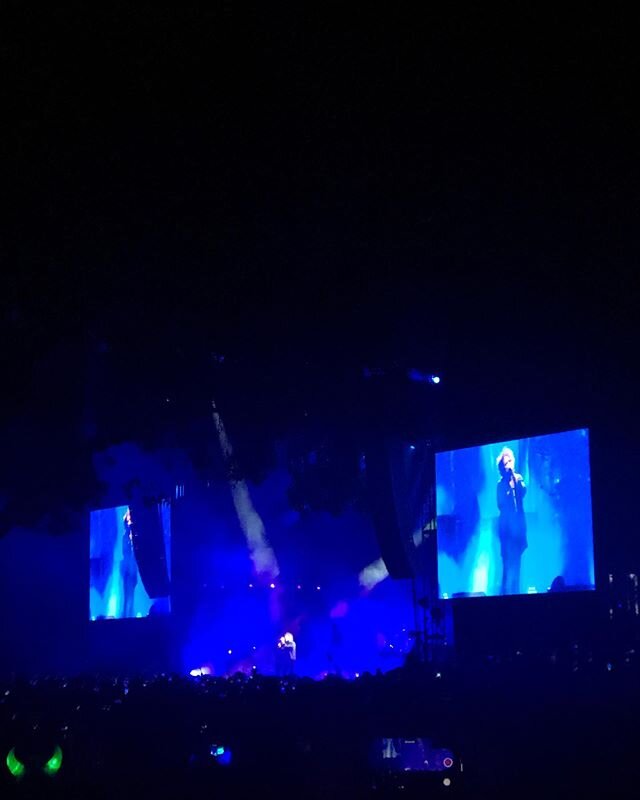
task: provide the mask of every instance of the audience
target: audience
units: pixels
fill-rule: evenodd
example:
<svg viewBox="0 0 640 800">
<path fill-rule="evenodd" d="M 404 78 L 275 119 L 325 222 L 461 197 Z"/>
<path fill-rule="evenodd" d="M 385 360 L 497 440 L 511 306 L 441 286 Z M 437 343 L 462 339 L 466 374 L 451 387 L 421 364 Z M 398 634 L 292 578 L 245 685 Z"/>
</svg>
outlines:
<svg viewBox="0 0 640 800">
<path fill-rule="evenodd" d="M 575 645 L 567 650 L 530 654 L 520 652 L 444 665 L 415 662 L 385 674 L 365 674 L 351 682 L 332 676 L 320 682 L 305 678 L 263 676 L 256 672 L 225 677 L 159 674 L 124 677 L 14 677 L 0 682 L 1 797 L 181 798 L 222 797 L 325 797 L 426 796 L 426 792 L 475 797 L 512 797 L 521 791 L 540 791 L 549 796 L 599 789 L 613 797 L 630 780 L 637 780 L 636 721 L 640 705 L 639 662 L 633 649 L 608 658 Z M 382 739 L 386 737 L 385 754 L 395 754 L 397 741 L 421 736 L 453 753 L 453 765 L 439 771 L 394 772 L 394 758 L 382 757 Z M 59 748 L 61 763 L 53 756 Z"/>
</svg>

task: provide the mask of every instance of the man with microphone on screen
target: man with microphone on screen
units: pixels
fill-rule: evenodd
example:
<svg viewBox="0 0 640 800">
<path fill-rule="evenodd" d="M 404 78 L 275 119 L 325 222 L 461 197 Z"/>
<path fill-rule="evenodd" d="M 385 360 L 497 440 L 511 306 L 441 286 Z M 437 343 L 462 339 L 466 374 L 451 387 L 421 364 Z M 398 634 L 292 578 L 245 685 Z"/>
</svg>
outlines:
<svg viewBox="0 0 640 800">
<path fill-rule="evenodd" d="M 523 502 L 527 489 L 522 476 L 515 472 L 515 457 L 513 451 L 504 446 L 496 461 L 500 476 L 497 486 L 497 505 L 500 512 L 498 530 L 503 566 L 501 594 L 516 594 L 520 592 L 520 570 L 522 554 L 528 545 L 527 540 L 526 522 Z"/>
</svg>

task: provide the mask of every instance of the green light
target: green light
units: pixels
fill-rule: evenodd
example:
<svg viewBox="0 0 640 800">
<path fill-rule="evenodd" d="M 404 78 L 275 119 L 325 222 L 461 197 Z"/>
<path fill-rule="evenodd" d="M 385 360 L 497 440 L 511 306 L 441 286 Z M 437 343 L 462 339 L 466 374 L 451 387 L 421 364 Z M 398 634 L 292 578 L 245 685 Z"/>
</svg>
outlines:
<svg viewBox="0 0 640 800">
<path fill-rule="evenodd" d="M 25 769 L 24 764 L 18 760 L 15 755 L 14 748 L 11 748 L 6 758 L 6 763 L 9 770 L 14 777 L 18 779 L 24 775 Z"/>
<path fill-rule="evenodd" d="M 50 759 L 48 760 L 43 769 L 45 773 L 51 776 L 55 775 L 61 767 L 62 763 L 62 751 L 60 747 L 56 746 L 54 753 Z"/>
</svg>

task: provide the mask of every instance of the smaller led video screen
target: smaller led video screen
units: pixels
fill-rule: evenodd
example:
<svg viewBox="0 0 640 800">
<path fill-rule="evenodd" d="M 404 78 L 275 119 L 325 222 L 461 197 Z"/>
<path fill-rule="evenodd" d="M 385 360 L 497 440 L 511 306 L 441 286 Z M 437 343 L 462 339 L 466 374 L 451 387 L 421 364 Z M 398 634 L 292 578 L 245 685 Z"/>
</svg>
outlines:
<svg viewBox="0 0 640 800">
<path fill-rule="evenodd" d="M 430 738 L 420 737 L 412 738 L 380 738 L 375 741 L 372 752 L 372 766 L 378 771 L 391 774 L 413 772 L 447 772 L 452 770 L 456 764 L 456 760 L 452 751 L 446 748 L 436 747 Z"/>
<path fill-rule="evenodd" d="M 441 598 L 526 594 L 595 589 L 588 429 L 579 429 L 565 432 L 436 453 L 437 550 L 439 591 Z"/>
<path fill-rule="evenodd" d="M 109 619 L 138 618 L 170 613 L 171 541 L 171 527 L 170 504 L 164 501 L 158 503 L 154 501 L 91 511 L 90 517 L 90 620 Z"/>
</svg>

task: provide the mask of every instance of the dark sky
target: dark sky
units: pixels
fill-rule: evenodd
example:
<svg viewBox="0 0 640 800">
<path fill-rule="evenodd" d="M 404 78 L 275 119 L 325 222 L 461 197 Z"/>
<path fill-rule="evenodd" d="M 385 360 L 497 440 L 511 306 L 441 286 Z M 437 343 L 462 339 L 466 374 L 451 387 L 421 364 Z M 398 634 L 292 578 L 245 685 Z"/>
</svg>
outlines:
<svg viewBox="0 0 640 800">
<path fill-rule="evenodd" d="M 635 373 L 638 241 L 638 61 L 632 27 L 623 17 L 550 14 L 513 8 L 509 17 L 459 11 L 360 13 L 349 16 L 266 8 L 250 11 L 225 2 L 181 11 L 156 3 L 35 9 L 14 2 L 6 7 L 0 35 L 2 129 L 0 147 L 4 207 L 0 248 L 4 279 L 1 326 L 6 391 L 2 401 L 5 440 L 16 443 L 37 417 L 51 437 L 51 414 L 61 420 L 56 447 L 63 446 L 68 424 L 87 414 L 100 381 L 100 358 L 107 354 L 121 377 L 116 399 L 136 392 L 152 399 L 165 393 L 157 375 L 166 371 L 167 394 L 213 350 L 262 371 L 311 363 L 327 370 L 394 361 L 439 369 L 447 375 L 461 409 L 488 408 L 504 399 L 511 410 L 548 402 L 568 405 L 577 420 L 611 408 L 632 418 L 636 395 Z M 166 367 L 178 359 L 190 367 Z"/>
</svg>

